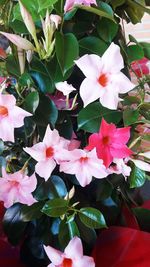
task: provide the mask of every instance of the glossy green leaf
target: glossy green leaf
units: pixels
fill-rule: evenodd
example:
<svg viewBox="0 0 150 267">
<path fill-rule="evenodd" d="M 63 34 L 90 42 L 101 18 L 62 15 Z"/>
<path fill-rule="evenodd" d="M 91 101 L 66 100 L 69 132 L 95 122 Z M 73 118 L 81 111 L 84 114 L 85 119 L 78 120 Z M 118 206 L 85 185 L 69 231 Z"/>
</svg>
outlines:
<svg viewBox="0 0 150 267">
<path fill-rule="evenodd" d="M 40 94 L 40 99 L 39 104 L 35 112 L 34 118 L 36 123 L 40 126 L 47 126 L 47 124 L 51 124 L 54 128 L 54 126 L 57 120 L 58 115 L 58 111 L 54 103 L 47 97 L 43 94 Z"/>
<path fill-rule="evenodd" d="M 130 188 L 140 187 L 141 186 L 145 183 L 146 177 L 145 172 L 134 165 L 132 166 L 132 170 L 129 178 Z"/>
<path fill-rule="evenodd" d="M 13 55 L 9 55 L 7 58 L 6 63 L 6 68 L 9 74 L 13 76 L 14 77 L 18 77 L 20 76 L 20 72 L 19 65 L 16 59 Z"/>
<path fill-rule="evenodd" d="M 117 9 L 115 8 L 119 7 L 124 4 L 126 0 L 111 0 L 111 3 L 113 7 L 113 9 Z"/>
<path fill-rule="evenodd" d="M 118 31 L 119 27 L 117 23 L 110 22 L 108 19 L 104 18 L 102 19 L 101 19 L 97 25 L 97 30 L 100 37 L 102 39 L 107 42 L 111 43 L 114 38 L 116 35 Z"/>
<path fill-rule="evenodd" d="M 79 112 L 78 119 L 78 128 L 81 129 L 82 129 L 91 133 L 98 132 L 102 118 L 104 118 L 108 123 L 112 122 L 116 124 L 120 121 L 122 117 L 122 113 L 116 110 L 111 110 L 104 107 L 99 103 L 97 102 L 95 103 L 90 104 Z"/>
<path fill-rule="evenodd" d="M 124 125 L 127 126 L 131 125 L 137 122 L 139 117 L 139 113 L 138 110 L 134 110 L 129 108 L 126 108 L 123 113 L 123 115 Z"/>
<path fill-rule="evenodd" d="M 42 212 L 51 217 L 58 217 L 63 215 L 67 212 L 68 208 L 68 200 L 62 199 L 60 198 L 57 198 L 47 201 L 42 209 Z"/>
<path fill-rule="evenodd" d="M 85 224 L 87 227 L 92 228 L 98 229 L 101 228 L 106 228 L 106 223 L 104 217 L 100 211 L 94 208 L 88 207 L 90 208 L 86 207 L 88 208 L 81 208 L 79 213 L 79 217 L 83 224 Z"/>
<path fill-rule="evenodd" d="M 59 198 L 61 198 L 65 197 L 67 193 L 67 189 L 65 184 L 63 180 L 58 176 L 54 175 L 53 175 L 47 180 L 49 181 L 45 181 L 43 178 L 40 184 L 37 187 L 34 193 L 34 197 L 39 201 L 40 200 L 52 199 L 61 197 Z"/>
<path fill-rule="evenodd" d="M 128 59 L 130 63 L 136 60 L 139 60 L 143 58 L 144 56 L 144 52 L 141 46 L 137 45 L 131 45 L 129 46 L 128 46 L 126 50 L 128 57 Z"/>
<path fill-rule="evenodd" d="M 144 51 L 144 56 L 148 58 L 149 60 L 150 58 L 150 43 L 142 42 L 140 42 L 140 44 L 142 47 Z"/>
<path fill-rule="evenodd" d="M 22 221 L 27 222 L 31 221 L 35 219 L 39 219 L 42 215 L 41 208 L 43 207 L 44 203 L 42 202 L 38 202 L 36 203 L 32 204 L 34 205 L 28 206 L 26 205 L 22 206 L 21 210 L 21 214 L 20 217 Z"/>
<path fill-rule="evenodd" d="M 80 235 L 78 227 L 75 221 L 73 219 L 72 221 L 68 221 L 67 223 L 69 231 L 70 239 L 71 239 L 76 236 L 80 237 Z"/>
<path fill-rule="evenodd" d="M 74 60 L 77 59 L 77 58 L 79 54 L 79 49 L 78 42 L 74 34 L 70 33 L 63 35 L 61 33 L 57 32 L 56 35 L 56 53 L 58 61 L 64 75 L 74 64 Z"/>
<path fill-rule="evenodd" d="M 79 41 L 80 51 L 80 55 L 83 55 L 87 53 L 94 53 L 100 56 L 102 56 L 108 47 L 108 45 L 102 40 L 97 37 L 91 36 L 87 36 L 89 37 L 85 37 Z"/>
<path fill-rule="evenodd" d="M 113 21 L 115 21 L 113 15 L 108 12 L 108 8 L 106 12 L 106 10 L 103 9 L 105 8 L 97 8 L 81 5 L 79 7 L 79 4 L 77 7 L 82 10 L 84 10 L 88 12 L 93 13 L 101 17 L 104 17 L 109 19 Z"/>
<path fill-rule="evenodd" d="M 68 225 L 64 219 L 63 221 L 61 221 L 59 228 L 58 239 L 60 244 L 63 249 L 65 249 L 65 248 L 68 244 L 70 240 L 70 235 Z"/>
<path fill-rule="evenodd" d="M 26 110 L 31 113 L 33 114 L 36 110 L 39 104 L 39 95 L 37 91 L 32 91 L 34 92 L 29 93 L 25 99 L 24 106 L 25 110 Z"/>
<path fill-rule="evenodd" d="M 141 230 L 144 231 L 145 231 L 149 232 L 150 230 L 150 210 L 143 208 L 138 207 L 131 210 L 133 211 L 133 212 L 136 217 L 137 220 Z"/>
</svg>

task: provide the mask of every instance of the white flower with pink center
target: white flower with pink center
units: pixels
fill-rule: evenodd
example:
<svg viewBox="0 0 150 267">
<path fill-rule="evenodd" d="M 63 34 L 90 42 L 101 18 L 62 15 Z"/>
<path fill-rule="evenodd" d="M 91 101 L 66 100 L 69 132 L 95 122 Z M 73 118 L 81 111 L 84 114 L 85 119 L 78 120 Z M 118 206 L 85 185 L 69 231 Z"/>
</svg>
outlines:
<svg viewBox="0 0 150 267">
<path fill-rule="evenodd" d="M 68 160 L 64 161 L 65 162 L 60 162 L 60 171 L 64 172 L 65 173 L 75 175 L 81 186 L 84 187 L 89 184 L 92 180 L 92 177 L 98 178 L 103 178 L 107 176 L 108 176 L 108 174 L 106 170 L 106 168 L 103 164 L 103 160 L 97 158 L 96 148 L 89 152 L 89 151 L 84 150 L 80 149 L 76 149 L 66 153 L 66 159 L 68 155 Z"/>
<path fill-rule="evenodd" d="M 33 158 L 38 162 L 35 167 L 35 172 L 46 180 L 49 178 L 52 172 L 56 166 L 56 164 L 59 164 L 60 160 L 62 160 L 65 155 L 66 149 L 67 149 L 70 142 L 64 138 L 59 136 L 59 134 L 57 130 L 56 129 L 52 130 L 50 128 L 48 124 L 43 141 L 36 144 L 31 147 L 28 147 L 24 148 L 25 153 L 26 152 Z"/>
<path fill-rule="evenodd" d="M 12 174 L 8 174 L 3 168 L 2 173 L 2 178 L 0 178 L 0 201 L 3 201 L 6 208 L 8 208 L 14 204 L 14 203 L 19 202 L 23 204 L 25 204 L 29 206 L 36 202 L 32 195 L 32 192 L 36 189 L 37 181 L 35 174 L 29 177 L 24 172 L 20 171 L 16 172 Z"/>
<path fill-rule="evenodd" d="M 28 112 L 17 106 L 16 105 L 16 100 L 14 96 L 13 95 L 5 94 L 0 93 L 0 138 L 4 141 L 9 141 L 14 142 L 14 128 L 17 128 L 23 126 L 24 122 L 24 118 L 28 116 L 32 116 L 32 114 Z"/>
<path fill-rule="evenodd" d="M 81 240 L 77 237 L 74 237 L 69 243 L 66 248 L 65 247 L 64 253 L 50 246 L 44 246 L 44 248 L 46 252 L 47 255 L 51 261 L 52 263 L 47 267 L 95 267 L 94 259 L 92 257 L 86 256 L 83 255 L 83 249 Z"/>
<path fill-rule="evenodd" d="M 123 94 L 133 89 L 135 86 L 121 71 L 124 67 L 123 59 L 121 55 L 119 46 L 112 43 L 109 47 L 105 52 L 102 57 L 100 57 L 94 54 L 89 55 L 87 54 L 75 61 L 76 64 L 80 69 L 86 77 L 83 81 L 80 87 L 80 95 L 84 103 L 84 107 L 98 99 L 103 106 L 112 109 L 117 109 L 118 103 L 121 99 L 119 98 L 119 94 Z"/>
<path fill-rule="evenodd" d="M 75 5 L 81 5 L 90 6 L 92 4 L 97 5 L 96 0 L 66 0 L 64 8 L 64 11 L 65 13 L 71 10 L 74 6 Z"/>
</svg>

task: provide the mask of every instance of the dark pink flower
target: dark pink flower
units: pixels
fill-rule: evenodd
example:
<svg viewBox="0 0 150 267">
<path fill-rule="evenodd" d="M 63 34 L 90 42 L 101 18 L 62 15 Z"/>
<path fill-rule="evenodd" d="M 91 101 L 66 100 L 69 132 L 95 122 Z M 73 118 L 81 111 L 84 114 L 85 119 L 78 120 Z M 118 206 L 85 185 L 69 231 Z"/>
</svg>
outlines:
<svg viewBox="0 0 150 267">
<path fill-rule="evenodd" d="M 125 158 L 131 155 L 133 153 L 132 152 L 126 145 L 130 137 L 130 127 L 118 128 L 117 129 L 114 123 L 108 124 L 103 118 L 101 124 L 100 128 L 99 133 L 95 133 L 90 136 L 89 139 L 89 143 L 86 149 L 91 150 L 96 147 L 98 158 L 103 159 L 104 164 L 107 168 L 111 164 L 114 158 Z"/>
<path fill-rule="evenodd" d="M 132 62 L 131 67 L 132 65 L 132 68 L 134 71 L 138 76 L 139 77 L 143 77 L 141 76 L 150 74 L 150 62 L 147 58 L 143 58 L 143 59 L 136 61 Z"/>
</svg>

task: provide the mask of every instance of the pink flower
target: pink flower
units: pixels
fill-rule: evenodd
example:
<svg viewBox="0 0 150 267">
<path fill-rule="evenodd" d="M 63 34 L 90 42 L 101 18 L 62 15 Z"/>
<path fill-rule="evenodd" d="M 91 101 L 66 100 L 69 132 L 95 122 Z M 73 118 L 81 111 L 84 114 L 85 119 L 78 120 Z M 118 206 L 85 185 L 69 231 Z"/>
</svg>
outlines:
<svg viewBox="0 0 150 267">
<path fill-rule="evenodd" d="M 141 76 L 150 74 L 150 60 L 146 59 L 148 58 L 143 58 L 143 59 L 136 61 L 132 62 L 131 67 L 132 65 L 132 68 L 134 71 L 138 76 L 139 77 L 143 77 Z"/>
<path fill-rule="evenodd" d="M 76 237 L 74 237 L 69 243 L 65 249 L 64 253 L 50 246 L 44 246 L 44 248 L 46 252 L 47 255 L 51 261 L 52 263 L 47 267 L 95 267 L 94 259 L 92 257 L 86 256 L 83 255 L 83 249 L 82 244 L 80 238 Z"/>
<path fill-rule="evenodd" d="M 99 133 L 95 133 L 90 136 L 89 139 L 89 145 L 85 148 L 89 150 L 96 148 L 98 158 L 103 159 L 104 163 L 104 164 L 107 168 L 112 163 L 114 158 L 125 158 L 131 155 L 133 153 L 132 152 L 126 145 L 130 137 L 130 127 L 118 128 L 117 129 L 114 123 L 108 124 L 103 118 L 101 124 L 100 128 Z"/>
<path fill-rule="evenodd" d="M 84 150 L 78 149 L 76 149 L 69 152 L 68 153 L 68 160 L 60 163 L 60 171 L 62 171 L 65 173 L 75 175 L 81 186 L 84 187 L 89 184 L 92 180 L 92 177 L 99 178 L 103 178 L 107 176 L 106 168 L 105 167 L 102 160 L 98 159 L 95 148 L 89 152 Z"/>
<path fill-rule="evenodd" d="M 67 83 L 67 81 L 63 81 L 65 82 L 59 82 L 55 84 L 57 90 L 63 93 L 64 96 L 68 96 L 71 92 L 76 91 L 76 90 L 72 85 Z"/>
<path fill-rule="evenodd" d="M 86 77 L 82 83 L 80 89 L 80 95 L 83 101 L 85 106 L 98 99 L 103 106 L 112 109 L 117 109 L 118 102 L 123 99 L 119 99 L 119 94 L 123 94 L 126 93 L 135 87 L 131 82 L 120 70 L 124 68 L 123 59 L 121 55 L 119 46 L 112 43 L 109 47 L 105 52 L 102 57 L 100 57 L 94 54 L 89 55 L 87 54 L 83 56 L 79 59 L 75 61 L 78 67 L 79 67 Z"/>
<path fill-rule="evenodd" d="M 26 152 L 33 158 L 38 162 L 35 167 L 35 170 L 37 174 L 38 174 L 46 180 L 49 178 L 52 172 L 56 166 L 56 163 L 59 164 L 59 161 L 62 160 L 67 148 L 68 148 L 69 143 L 70 142 L 62 137 L 60 137 L 58 132 L 55 128 L 52 132 L 48 124 L 43 141 L 36 144 L 31 147 L 28 147 L 24 148 L 25 153 Z"/>
<path fill-rule="evenodd" d="M 82 4 L 86 6 L 90 6 L 92 4 L 97 5 L 96 0 L 66 0 L 64 8 L 64 11 L 65 13 L 69 11 L 73 8 L 74 5 L 82 5 Z"/>
<path fill-rule="evenodd" d="M 30 177 L 26 175 L 21 171 L 16 172 L 12 174 L 7 174 L 3 168 L 2 173 L 3 178 L 0 178 L 0 200 L 4 202 L 4 206 L 7 208 L 8 208 L 14 204 L 14 203 L 19 202 L 23 204 L 25 204 L 29 206 L 36 202 L 31 193 L 36 189 L 37 181 L 35 174 L 34 174 L 31 176 Z"/>
<path fill-rule="evenodd" d="M 58 110 L 70 110 L 76 108 L 77 104 L 76 102 L 74 105 L 74 98 L 69 99 L 67 104 L 66 98 L 63 94 L 62 92 L 58 91 L 56 91 L 55 95 L 49 94 L 46 95 L 55 103 L 55 104 Z"/>
<path fill-rule="evenodd" d="M 31 116 L 32 114 L 26 111 L 21 108 L 16 106 L 16 100 L 14 96 L 13 95 L 5 94 L 1 94 L 0 92 L 0 138 L 4 141 L 9 141 L 14 142 L 14 128 L 17 128 L 23 126 L 24 122 L 24 118 L 28 116 Z"/>
<path fill-rule="evenodd" d="M 61 23 L 62 19 L 59 15 L 53 14 L 51 14 L 50 17 L 50 21 L 53 22 L 56 28 L 57 30 L 60 23 Z"/>
<path fill-rule="evenodd" d="M 126 163 L 123 159 L 119 159 L 115 158 L 113 159 L 113 163 L 116 164 L 111 166 L 107 169 L 109 174 L 114 174 L 112 173 L 121 174 L 125 177 L 130 175 L 131 169 L 129 166 L 128 167 Z"/>
</svg>

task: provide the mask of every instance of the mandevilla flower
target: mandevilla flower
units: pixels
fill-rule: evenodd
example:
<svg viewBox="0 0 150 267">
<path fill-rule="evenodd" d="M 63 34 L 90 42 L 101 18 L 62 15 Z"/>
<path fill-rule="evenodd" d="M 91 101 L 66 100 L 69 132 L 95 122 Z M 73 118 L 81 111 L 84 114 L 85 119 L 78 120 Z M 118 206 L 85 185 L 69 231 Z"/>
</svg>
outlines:
<svg viewBox="0 0 150 267">
<path fill-rule="evenodd" d="M 64 11 L 65 13 L 69 11 L 73 8 L 74 5 L 81 5 L 90 6 L 92 4 L 97 5 L 96 0 L 66 0 L 64 8 Z"/>
<path fill-rule="evenodd" d="M 2 170 L 2 178 L 0 178 L 0 201 L 3 201 L 6 208 L 8 208 L 14 204 L 14 203 L 19 202 L 23 204 L 25 204 L 29 206 L 36 202 L 31 193 L 36 189 L 37 181 L 35 174 L 29 177 L 30 176 L 25 175 L 25 173 L 21 170 L 12 174 L 8 174 L 3 168 Z"/>
<path fill-rule="evenodd" d="M 44 248 L 46 252 L 47 255 L 51 261 L 52 263 L 47 267 L 95 267 L 94 259 L 92 257 L 86 256 L 83 255 L 83 249 L 81 240 L 77 237 L 74 237 L 69 243 L 66 248 L 65 247 L 64 253 L 50 246 L 44 246 Z"/>
<path fill-rule="evenodd" d="M 43 141 L 36 144 L 31 147 L 28 147 L 24 148 L 25 153 L 26 152 L 33 158 L 38 162 L 35 167 L 35 170 L 37 174 L 38 174 L 46 180 L 49 178 L 52 172 L 56 166 L 56 163 L 59 164 L 59 161 L 64 158 L 63 157 L 66 150 L 70 142 L 62 137 L 60 137 L 58 132 L 55 128 L 52 132 L 48 124 Z"/>
<path fill-rule="evenodd" d="M 148 58 L 143 58 L 143 59 L 132 62 L 131 67 L 132 65 L 132 68 L 138 77 L 143 77 L 141 76 L 146 75 L 150 74 L 150 60 L 146 59 Z"/>
<path fill-rule="evenodd" d="M 100 128 L 99 133 L 95 133 L 90 136 L 89 139 L 89 143 L 86 149 L 90 150 L 94 148 L 96 148 L 98 158 L 103 159 L 104 163 L 104 164 L 107 168 L 112 163 L 114 158 L 121 159 L 121 158 L 125 158 L 131 155 L 133 153 L 132 152 L 126 145 L 130 137 L 130 127 L 118 128 L 117 129 L 114 123 L 108 124 L 103 118 L 101 124 Z"/>
<path fill-rule="evenodd" d="M 68 96 L 71 92 L 76 91 L 76 90 L 72 85 L 67 83 L 67 81 L 63 81 L 65 82 L 59 82 L 55 84 L 56 89 L 61 92 L 62 92 L 64 96 Z"/>
<path fill-rule="evenodd" d="M 103 178 L 107 176 L 108 176 L 108 174 L 104 165 L 103 166 L 103 162 L 100 158 L 99 160 L 96 153 L 96 149 L 93 149 L 93 150 L 89 152 L 84 150 L 78 149 L 76 149 L 69 152 L 68 153 L 68 160 L 60 163 L 60 171 L 63 171 L 64 173 L 71 174 L 75 175 L 81 186 L 84 187 L 89 184 L 92 180 L 92 177 L 99 178 Z"/>
<path fill-rule="evenodd" d="M 32 114 L 28 112 L 17 106 L 16 105 L 16 100 L 14 96 L 9 94 L 4 94 L 0 93 L 0 138 L 4 141 L 9 141 L 14 142 L 14 128 L 17 128 L 23 126 L 24 122 L 24 118 L 28 116 L 32 116 Z"/>
<path fill-rule="evenodd" d="M 117 109 L 118 102 L 123 99 L 119 99 L 119 94 L 123 94 L 126 93 L 135 87 L 131 82 L 120 70 L 124 68 L 123 59 L 121 55 L 119 46 L 112 43 L 109 47 L 105 52 L 102 57 L 100 57 L 94 54 L 89 55 L 87 54 L 75 61 L 78 67 L 79 67 L 86 77 L 83 81 L 80 87 L 80 95 L 83 101 L 85 106 L 98 99 L 103 106 L 112 109 Z"/>
</svg>

